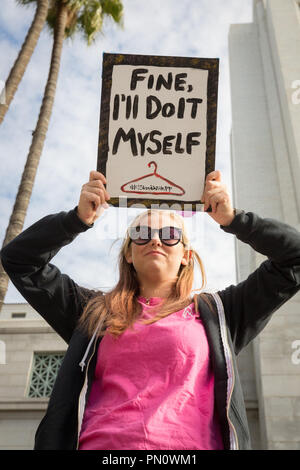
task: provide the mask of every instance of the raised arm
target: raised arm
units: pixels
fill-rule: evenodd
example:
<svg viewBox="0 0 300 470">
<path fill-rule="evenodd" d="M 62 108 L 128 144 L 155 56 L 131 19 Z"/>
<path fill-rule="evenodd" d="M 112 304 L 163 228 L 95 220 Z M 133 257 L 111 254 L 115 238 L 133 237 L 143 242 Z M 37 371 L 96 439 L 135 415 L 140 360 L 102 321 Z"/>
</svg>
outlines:
<svg viewBox="0 0 300 470">
<path fill-rule="evenodd" d="M 273 219 L 260 217 L 255 213 L 236 210 L 236 216 L 230 225 L 222 228 L 225 232 L 233 234 L 241 241 L 248 244 L 256 251 L 268 257 L 248 278 L 235 286 L 233 285 L 219 292 L 224 308 L 232 339 L 237 353 L 247 345 L 265 326 L 274 312 L 300 290 L 300 232 L 289 225 Z"/>
<path fill-rule="evenodd" d="M 70 243 L 81 233 L 93 227 L 93 223 L 101 214 L 99 207 L 104 203 L 103 198 L 108 199 L 106 192 L 101 191 L 99 196 L 99 185 L 95 185 L 96 172 L 90 172 L 90 182 L 83 186 L 78 206 L 68 212 L 62 212 L 45 216 L 25 230 L 2 249 L 0 253 L 3 266 L 10 279 L 21 294 L 28 302 L 51 326 L 67 343 L 70 339 L 85 302 L 95 291 L 78 286 L 68 275 L 62 274 L 58 268 L 50 262 L 62 247 Z"/>
<path fill-rule="evenodd" d="M 241 210 L 233 209 L 226 186 L 221 181 L 221 175 L 220 171 L 213 171 L 207 177 L 202 199 L 205 203 L 204 209 L 211 206 L 213 210 L 209 214 L 220 226 L 225 232 L 233 234 L 240 240 L 268 258 L 245 280 L 236 285 L 232 285 L 219 292 L 224 308 L 227 321 L 236 353 L 248 344 L 264 327 L 274 312 L 300 289 L 300 232 L 288 225 L 276 220 L 268 218 L 263 218 L 251 212 L 246 213 Z"/>
</svg>

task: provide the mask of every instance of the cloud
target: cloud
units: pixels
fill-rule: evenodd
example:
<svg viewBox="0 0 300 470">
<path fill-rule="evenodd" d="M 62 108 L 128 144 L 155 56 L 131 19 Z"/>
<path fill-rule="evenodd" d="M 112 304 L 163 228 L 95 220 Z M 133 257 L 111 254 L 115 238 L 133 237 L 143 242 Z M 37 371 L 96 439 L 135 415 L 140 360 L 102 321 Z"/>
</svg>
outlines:
<svg viewBox="0 0 300 470">
<path fill-rule="evenodd" d="M 70 210 L 77 205 L 82 185 L 88 181 L 89 171 L 96 168 L 100 106 L 102 53 L 109 52 L 206 57 L 220 57 L 220 72 L 216 168 L 220 169 L 231 193 L 231 175 L 229 137 L 231 122 L 227 37 L 230 23 L 252 22 L 251 2 L 210 0 L 200 1 L 184 0 L 175 4 L 174 0 L 157 1 L 125 0 L 125 29 L 120 29 L 110 22 L 104 26 L 104 35 L 99 37 L 97 43 L 89 47 L 79 38 L 65 42 L 54 107 L 25 222 L 24 229 L 47 214 Z M 4 122 L 0 128 L 1 183 L 0 194 L 1 219 L 0 224 L 0 237 L 3 239 L 25 163 L 31 141 L 31 132 L 35 127 L 48 72 L 52 38 L 45 30 L 41 36 L 22 82 Z M 117 280 L 117 242 L 110 252 L 113 236 L 101 238 L 101 217 L 92 229 L 78 236 L 71 245 L 64 247 L 54 258 L 54 264 L 80 284 L 90 287 L 112 286 Z M 196 214 L 195 218 L 199 231 L 191 234 L 193 244 L 203 257 L 211 287 L 222 288 L 235 281 L 235 266 L 233 244 L 233 237 L 222 232 L 214 221 L 206 214 Z M 4 0 L 0 15 L 0 27 L 1 73 L 5 78 L 14 61 L 33 17 L 34 9 L 25 10 L 8 0 Z M 116 228 L 118 209 L 110 208 L 102 222 Z M 23 301 L 11 282 L 5 302 Z"/>
<path fill-rule="evenodd" d="M 9 39 L 10 42 L 17 46 L 22 43 L 27 33 L 28 25 L 30 25 L 33 19 L 35 13 L 36 7 L 34 4 L 26 6 L 26 7 L 18 5 L 17 2 L 13 2 L 10 0 L 2 0 L 1 3 L 0 16 L 1 32 L 1 36 L 6 35 Z"/>
</svg>

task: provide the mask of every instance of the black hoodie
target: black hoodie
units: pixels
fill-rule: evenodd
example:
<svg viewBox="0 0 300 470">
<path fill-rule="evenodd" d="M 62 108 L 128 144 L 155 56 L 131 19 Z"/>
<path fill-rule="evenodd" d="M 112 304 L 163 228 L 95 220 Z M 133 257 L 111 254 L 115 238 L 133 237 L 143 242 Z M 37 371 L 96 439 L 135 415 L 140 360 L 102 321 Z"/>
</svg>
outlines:
<svg viewBox="0 0 300 470">
<path fill-rule="evenodd" d="M 0 254 L 3 266 L 16 288 L 27 301 L 67 343 L 68 347 L 51 395 L 46 413 L 36 432 L 35 450 L 59 450 L 77 449 L 82 417 L 89 394 L 97 358 L 96 352 L 101 340 L 95 333 L 91 339 L 75 326 L 86 302 L 96 291 L 81 287 L 50 262 L 60 249 L 74 240 L 79 234 L 93 227 L 84 223 L 78 218 L 77 206 L 72 210 L 46 216 L 29 227 L 2 249 Z M 202 294 L 197 295 L 198 307 L 206 332 L 210 348 L 215 380 L 215 402 L 221 426 L 224 449 L 251 449 L 251 444 L 243 395 L 235 357 L 265 326 L 275 312 L 300 289 L 300 233 L 292 227 L 274 219 L 260 217 L 256 214 L 236 209 L 236 217 L 229 226 L 219 226 L 224 231 L 232 234 L 268 258 L 245 280 L 213 294 L 207 294 L 206 302 Z"/>
</svg>

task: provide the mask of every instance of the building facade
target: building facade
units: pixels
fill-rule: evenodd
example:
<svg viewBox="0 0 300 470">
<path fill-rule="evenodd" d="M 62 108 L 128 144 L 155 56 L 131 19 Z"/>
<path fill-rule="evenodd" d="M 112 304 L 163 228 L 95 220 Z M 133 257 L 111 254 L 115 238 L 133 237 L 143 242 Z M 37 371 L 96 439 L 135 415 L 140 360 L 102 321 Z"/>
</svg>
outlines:
<svg viewBox="0 0 300 470">
<path fill-rule="evenodd" d="M 231 153 L 234 203 L 236 207 L 255 212 L 262 216 L 278 219 L 299 229 L 300 203 L 300 0 L 253 0 L 253 23 L 231 25 L 229 36 L 229 53 L 232 111 Z M 260 434 L 256 447 L 263 449 L 300 449 L 300 295 L 298 294 L 276 312 L 268 325 L 240 356 L 239 360 L 246 400 L 255 410 L 257 405 Z M 265 258 L 236 240 L 237 281 L 244 280 Z"/>
<path fill-rule="evenodd" d="M 10 450 L 33 449 L 35 432 L 38 425 L 45 413 L 50 393 L 59 367 L 66 349 L 67 345 L 35 311 L 28 303 L 20 303 L 16 304 L 4 304 L 1 311 L 0 330 L 0 450 Z"/>
</svg>

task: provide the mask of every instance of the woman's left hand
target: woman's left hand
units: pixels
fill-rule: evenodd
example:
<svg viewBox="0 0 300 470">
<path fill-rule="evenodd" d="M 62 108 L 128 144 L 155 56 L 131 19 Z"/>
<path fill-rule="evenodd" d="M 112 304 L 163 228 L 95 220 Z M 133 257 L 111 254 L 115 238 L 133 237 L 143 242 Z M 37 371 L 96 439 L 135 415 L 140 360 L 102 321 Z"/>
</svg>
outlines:
<svg viewBox="0 0 300 470">
<path fill-rule="evenodd" d="M 221 172 L 217 170 L 208 174 L 206 178 L 204 191 L 202 195 L 201 200 L 204 204 L 204 210 L 205 212 L 211 205 L 212 211 L 207 213 L 219 224 L 225 226 L 231 223 L 235 216 L 234 208 L 232 206 L 226 185 L 221 182 Z"/>
</svg>

